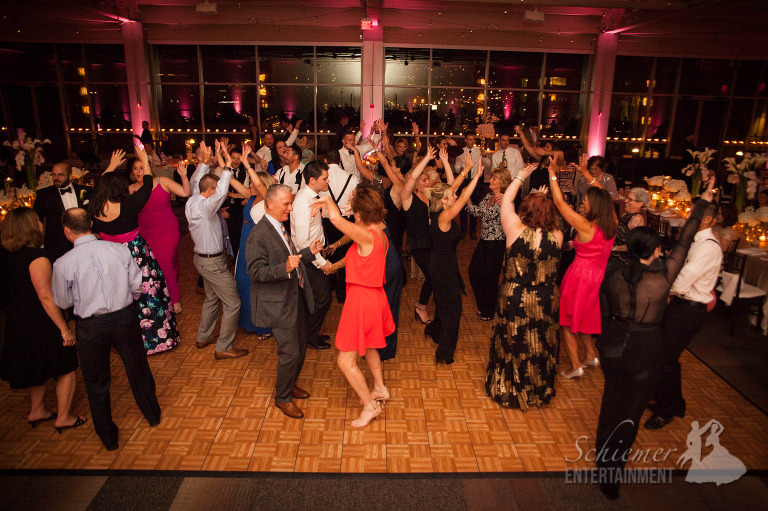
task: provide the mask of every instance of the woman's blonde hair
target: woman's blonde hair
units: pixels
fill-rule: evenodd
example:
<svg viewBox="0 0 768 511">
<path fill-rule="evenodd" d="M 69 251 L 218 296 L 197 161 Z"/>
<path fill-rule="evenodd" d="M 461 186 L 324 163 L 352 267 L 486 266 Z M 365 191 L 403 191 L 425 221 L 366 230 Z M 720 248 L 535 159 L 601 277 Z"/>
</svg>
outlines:
<svg viewBox="0 0 768 511">
<path fill-rule="evenodd" d="M 43 240 L 43 235 L 40 229 L 38 216 L 33 209 L 26 207 L 22 207 L 9 211 L 2 226 L 0 234 L 0 243 L 8 252 L 15 252 L 25 247 L 41 247 Z"/>
<path fill-rule="evenodd" d="M 264 171 L 259 171 L 255 173 L 260 179 L 265 188 L 269 188 L 272 184 L 276 184 L 277 182 L 273 176 L 268 173 Z"/>
<path fill-rule="evenodd" d="M 432 187 L 425 189 L 425 194 L 429 201 L 429 210 L 434 213 L 441 212 L 444 208 L 442 200 L 450 191 L 451 187 L 445 183 L 439 182 Z"/>
<path fill-rule="evenodd" d="M 509 170 L 505 168 L 500 167 L 493 170 L 492 175 L 496 177 L 499 181 L 500 185 L 500 193 L 503 194 L 511 183 L 511 178 Z"/>
</svg>

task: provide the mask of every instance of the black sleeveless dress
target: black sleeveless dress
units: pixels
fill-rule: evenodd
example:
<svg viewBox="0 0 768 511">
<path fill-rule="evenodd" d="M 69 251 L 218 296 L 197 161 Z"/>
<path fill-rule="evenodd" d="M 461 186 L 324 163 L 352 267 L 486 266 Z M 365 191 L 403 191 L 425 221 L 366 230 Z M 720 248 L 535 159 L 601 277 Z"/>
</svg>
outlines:
<svg viewBox="0 0 768 511">
<path fill-rule="evenodd" d="M 10 252 L 0 249 L 0 271 L 4 277 L 0 281 L 0 289 L 7 317 L 4 342 L 0 364 L 0 378 L 9 382 L 11 388 L 20 389 L 43 385 L 48 379 L 56 378 L 78 369 L 77 351 L 75 346 L 64 347 L 60 331 L 46 313 L 37 295 L 29 274 L 29 266 L 34 260 L 45 256 L 44 250 L 40 248 L 26 247 L 16 252 Z"/>
</svg>

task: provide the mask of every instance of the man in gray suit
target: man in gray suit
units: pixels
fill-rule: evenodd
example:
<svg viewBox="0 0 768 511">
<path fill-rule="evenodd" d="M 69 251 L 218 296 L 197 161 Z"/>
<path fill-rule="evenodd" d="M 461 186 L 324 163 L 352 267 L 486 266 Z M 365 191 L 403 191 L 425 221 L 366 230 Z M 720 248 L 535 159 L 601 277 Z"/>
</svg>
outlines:
<svg viewBox="0 0 768 511">
<path fill-rule="evenodd" d="M 265 215 L 253 229 L 247 240 L 246 251 L 247 270 L 253 284 L 251 294 L 251 314 L 254 323 L 272 329 L 278 348 L 279 364 L 277 370 L 275 405 L 288 417 L 299 419 L 305 415 L 292 399 L 309 399 L 309 392 L 294 385 L 303 367 L 306 349 L 306 315 L 313 312 L 314 304 L 312 292 L 305 265 L 314 260 L 314 255 L 322 250 L 322 243 L 319 239 L 298 253 L 282 223 L 288 220 L 292 208 L 293 196 L 291 188 L 285 185 L 276 184 L 269 187 L 265 199 Z"/>
</svg>

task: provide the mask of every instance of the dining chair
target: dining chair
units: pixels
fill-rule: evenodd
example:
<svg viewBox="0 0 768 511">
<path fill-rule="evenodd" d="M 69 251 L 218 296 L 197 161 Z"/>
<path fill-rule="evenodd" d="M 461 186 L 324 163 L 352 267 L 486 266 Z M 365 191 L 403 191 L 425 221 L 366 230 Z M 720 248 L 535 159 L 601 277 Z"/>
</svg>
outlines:
<svg viewBox="0 0 768 511">
<path fill-rule="evenodd" d="M 763 303 L 768 292 L 759 288 L 743 282 L 744 271 L 746 266 L 747 256 L 739 253 L 735 251 L 723 253 L 723 268 L 720 281 L 716 289 L 721 295 L 725 288 L 722 276 L 725 274 L 730 274 L 731 278 L 737 278 L 732 302 L 730 306 L 726 305 L 730 310 L 729 316 L 731 321 L 730 334 L 732 338 L 735 333 L 737 315 L 745 314 L 749 317 L 753 314 L 757 314 L 757 325 L 759 329 L 762 322 L 763 310 Z"/>
<path fill-rule="evenodd" d="M 724 252 L 727 253 L 732 253 L 736 251 L 738 247 L 741 240 L 741 238 L 738 238 L 731 240 L 728 246 Z"/>
<path fill-rule="evenodd" d="M 670 250 L 674 244 L 674 240 L 672 236 L 672 230 L 668 221 L 662 219 L 660 215 L 649 212 L 648 211 L 646 220 L 647 222 L 647 226 L 659 233 L 662 239 L 662 248 L 666 251 Z"/>
<path fill-rule="evenodd" d="M 576 175 L 576 171 L 562 171 L 558 173 L 558 183 L 561 189 L 566 192 L 572 192 L 575 181 Z"/>
</svg>

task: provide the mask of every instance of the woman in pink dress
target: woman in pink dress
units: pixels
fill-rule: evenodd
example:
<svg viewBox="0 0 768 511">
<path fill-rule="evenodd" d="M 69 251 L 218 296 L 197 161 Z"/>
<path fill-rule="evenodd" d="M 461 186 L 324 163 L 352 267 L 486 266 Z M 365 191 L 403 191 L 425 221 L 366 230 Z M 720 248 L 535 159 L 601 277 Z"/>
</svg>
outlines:
<svg viewBox="0 0 768 511">
<path fill-rule="evenodd" d="M 356 219 L 354 223 L 345 220 L 332 198 L 328 196 L 313 203 L 313 214 L 317 214 L 320 209 L 327 211 L 329 219 L 334 226 L 354 241 L 345 255 L 347 293 L 335 340 L 335 346 L 339 351 L 337 363 L 364 406 L 360 416 L 350 424 L 357 428 L 364 427 L 381 413 L 380 403 L 390 398 L 389 390 L 384 385 L 381 360 L 377 349 L 386 347 L 386 336 L 394 332 L 395 326 L 384 289 L 386 256 L 388 240 L 380 225 L 384 217 L 384 203 L 379 193 L 369 186 L 359 185 L 349 200 Z M 373 379 L 373 389 L 369 390 L 365 377 L 357 365 L 358 354 L 364 356 Z M 337 265 L 344 264 L 339 262 L 332 265 L 330 270 L 335 271 Z"/>
<path fill-rule="evenodd" d="M 549 175 L 553 201 L 566 222 L 576 230 L 576 237 L 573 242 L 576 256 L 566 272 L 560 287 L 560 322 L 561 334 L 571 366 L 569 371 L 561 371 L 560 375 L 567 379 L 583 376 L 586 366 L 598 367 L 599 361 L 592 334 L 601 334 L 601 323 L 599 293 L 617 230 L 618 224 L 611 195 L 602 188 L 598 180 L 592 178 L 583 202 L 584 216 L 573 210 L 565 200 L 559 187 L 557 174 L 562 163 L 562 152 L 555 157 L 550 157 Z M 579 361 L 577 337 L 585 346 L 586 360 L 583 364 Z"/>
<path fill-rule="evenodd" d="M 131 183 L 129 192 L 133 193 L 142 186 L 142 179 L 145 174 L 150 174 L 154 177 L 153 189 L 148 201 L 139 214 L 139 232 L 146 241 L 158 262 L 165 278 L 175 314 L 180 314 L 182 310 L 178 280 L 179 270 L 177 252 L 180 236 L 178 221 L 171 208 L 171 194 L 181 197 L 188 197 L 190 193 L 190 186 L 187 175 L 187 163 L 183 160 L 178 164 L 177 171 L 181 178 L 181 184 L 177 183 L 172 179 L 164 177 L 155 177 L 149 165 L 137 158 L 129 161 L 126 167 Z"/>
</svg>

